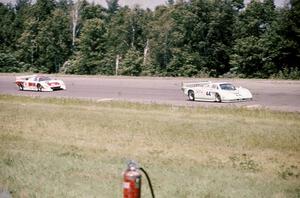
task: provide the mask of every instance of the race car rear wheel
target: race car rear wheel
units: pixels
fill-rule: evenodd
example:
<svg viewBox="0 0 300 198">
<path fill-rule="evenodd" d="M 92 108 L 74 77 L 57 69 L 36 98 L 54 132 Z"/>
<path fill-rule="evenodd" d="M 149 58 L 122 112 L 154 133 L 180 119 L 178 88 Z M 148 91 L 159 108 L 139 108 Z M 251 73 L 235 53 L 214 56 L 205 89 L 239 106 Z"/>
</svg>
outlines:
<svg viewBox="0 0 300 198">
<path fill-rule="evenodd" d="M 221 97 L 217 92 L 215 95 L 215 102 L 222 102 Z"/>
<path fill-rule="evenodd" d="M 19 85 L 19 90 L 22 91 L 24 90 L 24 87 L 21 85 Z"/>
<path fill-rule="evenodd" d="M 188 96 L 189 100 L 194 101 L 195 99 L 194 91 L 190 90 L 188 92 Z"/>
<path fill-rule="evenodd" d="M 40 84 L 37 84 L 37 91 L 40 91 L 41 92 L 43 88 Z"/>
</svg>

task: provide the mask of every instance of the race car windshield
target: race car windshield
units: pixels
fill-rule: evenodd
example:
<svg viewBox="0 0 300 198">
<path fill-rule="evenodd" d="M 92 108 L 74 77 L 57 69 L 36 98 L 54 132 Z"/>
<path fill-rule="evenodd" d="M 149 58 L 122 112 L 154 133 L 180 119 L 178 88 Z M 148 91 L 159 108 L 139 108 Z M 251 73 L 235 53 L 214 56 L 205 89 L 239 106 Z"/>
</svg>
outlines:
<svg viewBox="0 0 300 198">
<path fill-rule="evenodd" d="M 41 77 L 40 76 L 39 81 L 47 81 L 51 80 L 51 78 L 47 77 Z"/>
<path fill-rule="evenodd" d="M 231 84 L 220 84 L 220 88 L 223 90 L 236 90 L 235 86 Z"/>
</svg>

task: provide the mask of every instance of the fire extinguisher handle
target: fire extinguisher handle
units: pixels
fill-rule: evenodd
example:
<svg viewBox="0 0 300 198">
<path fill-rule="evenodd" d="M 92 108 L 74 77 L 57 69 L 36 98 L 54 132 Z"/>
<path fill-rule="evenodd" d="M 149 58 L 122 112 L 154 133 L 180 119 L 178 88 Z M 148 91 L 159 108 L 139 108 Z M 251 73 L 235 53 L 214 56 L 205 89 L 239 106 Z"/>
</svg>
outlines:
<svg viewBox="0 0 300 198">
<path fill-rule="evenodd" d="M 150 189 L 152 197 L 152 198 L 156 198 L 155 197 L 152 185 L 150 178 L 146 171 L 141 167 L 138 168 L 145 174 L 145 175 L 147 179 Z"/>
</svg>

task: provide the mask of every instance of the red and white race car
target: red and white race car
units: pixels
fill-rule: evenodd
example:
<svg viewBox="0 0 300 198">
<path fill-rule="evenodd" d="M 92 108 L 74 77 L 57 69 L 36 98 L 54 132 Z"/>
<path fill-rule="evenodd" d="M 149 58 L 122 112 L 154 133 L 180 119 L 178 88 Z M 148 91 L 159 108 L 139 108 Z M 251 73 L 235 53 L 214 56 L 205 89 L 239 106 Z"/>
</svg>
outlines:
<svg viewBox="0 0 300 198">
<path fill-rule="evenodd" d="M 66 86 L 62 80 L 50 79 L 52 78 L 45 76 L 31 75 L 29 76 L 22 76 L 16 77 L 16 82 L 15 82 L 19 89 L 20 90 L 42 91 L 48 91 L 61 90 L 65 90 L 66 88 Z"/>
</svg>

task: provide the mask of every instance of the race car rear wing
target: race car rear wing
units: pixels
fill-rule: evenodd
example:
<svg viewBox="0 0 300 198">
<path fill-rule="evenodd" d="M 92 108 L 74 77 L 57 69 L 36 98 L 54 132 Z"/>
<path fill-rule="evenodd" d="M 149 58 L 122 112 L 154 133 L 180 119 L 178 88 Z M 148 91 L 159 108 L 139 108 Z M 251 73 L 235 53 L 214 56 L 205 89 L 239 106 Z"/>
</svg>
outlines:
<svg viewBox="0 0 300 198">
<path fill-rule="evenodd" d="M 181 85 L 182 89 L 186 88 L 199 87 L 203 87 L 203 86 L 211 83 L 211 81 L 201 81 L 199 82 L 192 82 L 192 83 L 190 82 L 186 83 L 182 82 L 182 87 Z"/>
<path fill-rule="evenodd" d="M 16 81 L 23 81 L 27 80 L 32 77 L 35 77 L 37 75 L 30 75 L 26 76 L 16 76 Z"/>
<path fill-rule="evenodd" d="M 182 82 L 181 90 L 185 93 L 183 94 L 188 94 L 188 90 L 198 87 L 202 87 L 211 83 L 211 81 L 200 81 L 198 82 L 190 82 L 186 83 Z"/>
</svg>

